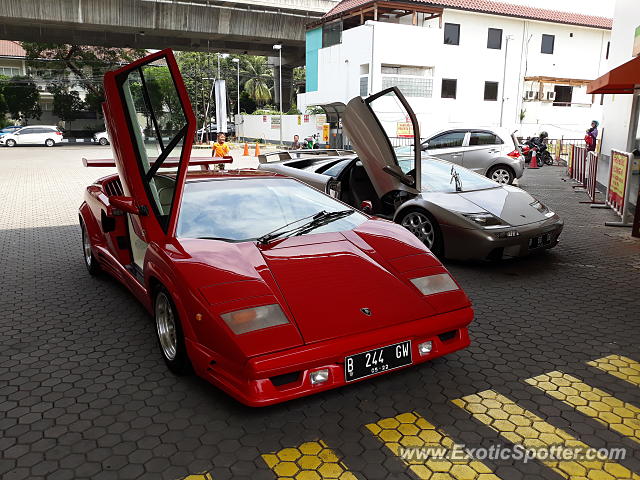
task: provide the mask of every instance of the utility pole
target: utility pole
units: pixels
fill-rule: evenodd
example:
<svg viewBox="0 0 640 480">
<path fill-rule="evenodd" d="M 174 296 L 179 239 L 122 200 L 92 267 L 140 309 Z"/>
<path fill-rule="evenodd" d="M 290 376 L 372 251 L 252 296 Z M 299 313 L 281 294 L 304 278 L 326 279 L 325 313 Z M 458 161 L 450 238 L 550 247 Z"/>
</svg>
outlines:
<svg viewBox="0 0 640 480">
<path fill-rule="evenodd" d="M 279 102 L 280 124 L 280 146 L 284 145 L 283 144 L 283 117 L 282 100 L 283 102 L 282 95 L 282 44 L 277 44 L 273 46 L 273 49 L 278 51 L 279 55 Z"/>
<path fill-rule="evenodd" d="M 240 59 L 238 58 L 233 58 L 232 60 L 237 66 L 237 112 L 239 116 L 240 114 Z"/>
<path fill-rule="evenodd" d="M 499 124 L 501 128 L 503 125 L 504 108 L 505 100 L 506 78 L 507 65 L 508 55 L 508 51 L 509 41 L 514 38 L 510 35 L 506 35 L 505 38 L 506 42 L 505 43 L 504 68 L 503 71 L 502 94 L 500 114 L 500 122 Z"/>
</svg>

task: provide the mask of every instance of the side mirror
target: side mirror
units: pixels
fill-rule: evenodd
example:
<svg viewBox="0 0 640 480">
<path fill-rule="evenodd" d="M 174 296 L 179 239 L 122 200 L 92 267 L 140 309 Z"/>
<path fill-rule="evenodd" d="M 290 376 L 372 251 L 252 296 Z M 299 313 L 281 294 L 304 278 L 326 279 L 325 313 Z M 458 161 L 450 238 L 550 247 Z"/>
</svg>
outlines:
<svg viewBox="0 0 640 480">
<path fill-rule="evenodd" d="M 367 214 L 372 214 L 373 209 L 373 205 L 371 201 L 367 200 L 361 202 L 360 209 L 361 211 Z"/>
<path fill-rule="evenodd" d="M 138 206 L 135 201 L 132 197 L 122 196 L 110 196 L 109 199 L 109 203 L 112 208 L 118 210 L 118 211 L 142 216 L 146 216 L 148 213 L 146 206 Z M 117 215 L 119 212 L 112 212 L 113 215 Z"/>
</svg>

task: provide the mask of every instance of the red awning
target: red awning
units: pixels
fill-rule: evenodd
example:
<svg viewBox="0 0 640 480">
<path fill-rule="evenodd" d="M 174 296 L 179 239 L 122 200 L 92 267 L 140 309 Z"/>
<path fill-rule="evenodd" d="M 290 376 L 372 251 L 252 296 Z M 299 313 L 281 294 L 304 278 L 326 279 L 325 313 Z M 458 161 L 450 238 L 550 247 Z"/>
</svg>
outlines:
<svg viewBox="0 0 640 480">
<path fill-rule="evenodd" d="M 587 90 L 587 94 L 633 94 L 635 86 L 640 86 L 640 57 L 636 57 L 630 61 L 612 70 L 608 73 L 589 83 Z"/>
</svg>

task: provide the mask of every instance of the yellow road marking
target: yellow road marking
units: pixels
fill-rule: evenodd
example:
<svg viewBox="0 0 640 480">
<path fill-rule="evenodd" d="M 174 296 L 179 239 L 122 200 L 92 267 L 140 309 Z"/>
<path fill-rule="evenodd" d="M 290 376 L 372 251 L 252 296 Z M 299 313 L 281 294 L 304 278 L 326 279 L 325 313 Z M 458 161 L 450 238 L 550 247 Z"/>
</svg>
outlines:
<svg viewBox="0 0 640 480">
<path fill-rule="evenodd" d="M 340 460 L 334 451 L 321 440 L 316 442 L 308 442 L 294 448 L 286 448 L 274 453 L 262 455 L 263 460 L 276 475 L 279 480 L 310 480 L 325 479 L 356 480 L 356 478 Z"/>
<path fill-rule="evenodd" d="M 454 404 L 469 411 L 475 418 L 495 430 L 512 443 L 522 446 L 527 449 L 536 449 L 561 445 L 565 448 L 578 448 L 586 450 L 590 447 L 562 430 L 546 422 L 533 413 L 520 407 L 516 403 L 494 391 L 488 390 L 476 394 L 453 400 Z M 640 475 L 635 474 L 621 465 L 609 460 L 546 460 L 540 459 L 540 461 L 564 477 L 571 480 L 586 479 L 640 479 Z"/>
<path fill-rule="evenodd" d="M 454 446 L 454 441 L 444 433 L 430 423 L 416 412 L 400 414 L 394 417 L 383 419 L 366 426 L 392 453 L 402 459 L 421 480 L 436 478 L 440 480 L 494 480 L 499 479 L 490 469 L 481 462 L 465 456 L 462 460 L 430 459 L 423 456 L 416 458 L 418 451 L 425 452 L 429 449 L 433 451 L 442 450 L 451 450 Z"/>
<path fill-rule="evenodd" d="M 640 363 L 637 362 L 627 357 L 616 355 L 611 355 L 586 363 L 589 365 L 604 371 L 616 377 L 640 387 Z"/>
<path fill-rule="evenodd" d="M 212 474 L 208 473 L 204 473 L 202 474 L 193 474 L 188 476 L 181 480 L 213 480 Z"/>
<path fill-rule="evenodd" d="M 554 398 L 560 400 L 586 415 L 591 417 L 615 431 L 640 443 L 640 408 L 617 399 L 604 391 L 590 386 L 576 378 L 558 371 L 547 373 L 524 381 L 543 391 Z"/>
</svg>

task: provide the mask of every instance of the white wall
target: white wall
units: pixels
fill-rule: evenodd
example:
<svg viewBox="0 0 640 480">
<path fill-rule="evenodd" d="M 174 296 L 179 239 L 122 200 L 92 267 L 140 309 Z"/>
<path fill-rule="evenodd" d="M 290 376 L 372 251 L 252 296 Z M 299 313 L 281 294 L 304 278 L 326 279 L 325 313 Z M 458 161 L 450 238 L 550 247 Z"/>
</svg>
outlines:
<svg viewBox="0 0 640 480">
<path fill-rule="evenodd" d="M 525 76 L 542 76 L 592 80 L 604 73 L 606 67 L 604 59 L 610 32 L 605 30 L 534 21 L 454 10 L 444 10 L 443 22 L 461 24 L 460 45 L 445 45 L 443 41 L 444 32 L 437 19 L 426 22 L 424 26 L 369 21 L 364 25 L 344 31 L 342 43 L 319 51 L 319 91 L 299 95 L 298 107 L 338 101 L 345 102 L 359 94 L 360 64 L 373 64 L 369 93 L 374 93 L 382 88 L 381 64 L 433 67 L 433 94 L 431 98 L 408 98 L 420 120 L 422 132 L 444 128 L 451 124 L 498 125 L 500 121 L 502 88 L 505 63 L 506 36 L 511 36 L 506 59 L 506 80 L 503 125 L 520 130 L 520 134 L 531 135 L 545 128 L 551 135 L 582 138 L 591 119 L 600 119 L 601 113 L 599 98 L 591 105 L 592 98 L 586 94 L 586 87 L 574 87 L 574 102 L 584 102 L 588 106 L 555 107 L 550 103 L 522 101 Z M 457 79 L 457 99 L 441 99 L 442 78 Z M 488 28 L 503 29 L 502 50 L 487 49 Z M 484 81 L 499 82 L 498 101 L 484 101 Z M 555 50 L 553 55 L 541 54 L 542 33 L 555 35 Z M 524 122 L 520 123 L 519 113 L 523 106 L 526 110 Z"/>
<path fill-rule="evenodd" d="M 280 129 L 271 127 L 271 115 L 235 115 L 236 132 L 237 136 L 243 140 L 251 141 L 255 139 L 264 139 L 265 141 L 280 142 Z M 300 135 L 300 142 L 306 137 L 314 134 L 318 134 L 318 138 L 321 143 L 322 125 L 317 125 L 318 121 L 323 121 L 324 116 L 320 115 L 282 115 L 282 121 L 283 125 L 282 136 L 283 141 L 287 144 L 291 143 L 295 134 Z M 305 123 L 305 117 L 309 119 Z"/>
</svg>

